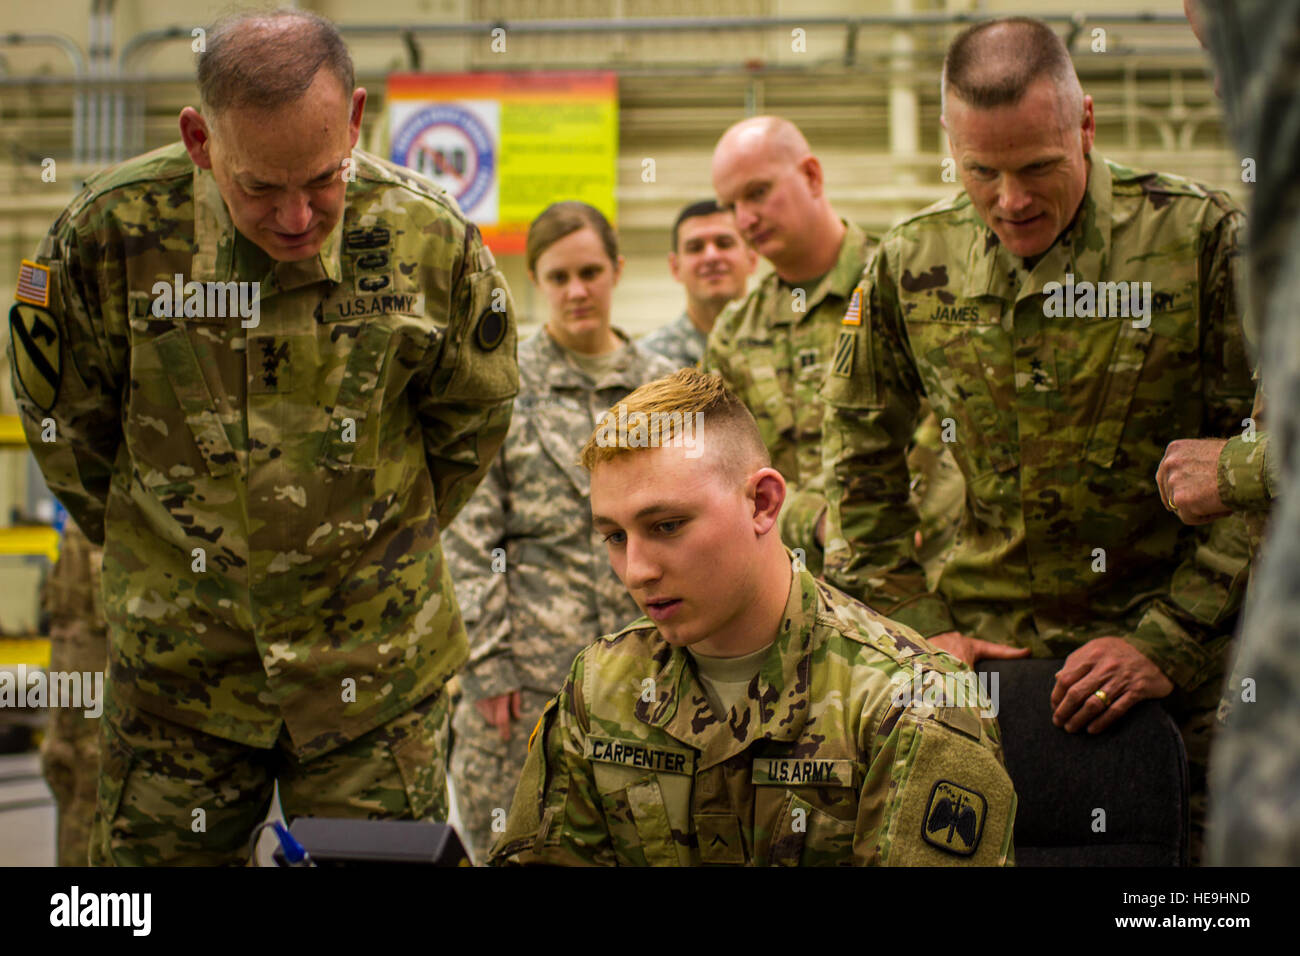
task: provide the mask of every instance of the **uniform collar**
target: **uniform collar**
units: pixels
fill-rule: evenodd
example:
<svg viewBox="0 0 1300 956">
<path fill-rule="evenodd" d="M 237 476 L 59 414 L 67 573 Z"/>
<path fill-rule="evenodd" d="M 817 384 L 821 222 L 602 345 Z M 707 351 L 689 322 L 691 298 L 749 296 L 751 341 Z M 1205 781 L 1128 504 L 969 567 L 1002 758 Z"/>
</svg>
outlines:
<svg viewBox="0 0 1300 956">
<path fill-rule="evenodd" d="M 978 232 L 979 237 L 971 246 L 966 272 L 965 297 L 995 296 L 1006 301 L 1013 301 L 1040 294 L 1046 282 L 1061 281 L 1068 272 L 1078 277 L 1104 275 L 1111 236 L 1113 202 L 1112 175 L 1105 159 L 1094 153 L 1088 153 L 1090 169 L 1087 187 L 1077 215 L 1067 234 L 1062 236 L 1042 255 L 1032 271 L 1026 272 L 1024 260 L 1008 251 L 1001 243 L 992 229 L 982 222 L 972 206 L 971 213 L 982 227 Z"/>
<path fill-rule="evenodd" d="M 588 390 L 594 388 L 591 378 L 570 360 L 565 349 L 552 338 L 543 325 L 536 333 L 539 351 L 547 371 L 546 380 L 548 387 Z M 615 365 L 604 372 L 594 384 L 596 390 L 618 387 L 629 393 L 643 383 L 643 373 L 641 357 L 635 346 L 629 348 L 630 338 L 621 329 L 611 326 L 611 330 L 621 341 L 621 353 Z"/>
<path fill-rule="evenodd" d="M 832 294 L 844 299 L 849 297 L 860 279 L 866 260 L 865 250 L 869 240 L 868 235 L 854 223 L 841 219 L 846 228 L 835 264 L 830 271 L 819 280 L 814 288 L 808 293 L 804 315 L 811 314 L 824 299 Z M 797 287 L 778 279 L 781 284 L 792 288 Z"/>
<path fill-rule="evenodd" d="M 699 330 L 692 321 L 686 309 L 684 309 L 676 322 L 684 333 L 699 340 L 701 346 L 707 342 L 707 335 Z"/>
<path fill-rule="evenodd" d="M 194 233 L 196 249 L 192 259 L 192 278 L 198 281 L 260 281 L 260 298 L 326 280 L 337 283 L 342 281 L 341 254 L 341 238 L 347 208 L 315 257 L 297 262 L 275 262 L 234 228 L 228 209 L 211 172 L 196 166 L 194 171 L 193 190 L 195 209 Z M 241 270 L 253 274 L 238 274 Z"/>
<path fill-rule="evenodd" d="M 808 718 L 812 639 L 821 599 L 815 579 L 807 570 L 793 573 L 786 606 L 773 643 L 758 675 L 758 699 L 751 698 L 745 711 L 736 710 L 737 724 L 720 727 L 713 718 L 707 696 L 684 649 L 666 646 L 671 653 L 661 657 L 662 665 L 655 677 L 655 686 L 662 689 L 654 702 L 638 701 L 635 711 L 638 718 L 702 752 L 698 769 L 705 769 L 726 760 L 762 739 L 786 742 L 797 740 Z"/>
</svg>

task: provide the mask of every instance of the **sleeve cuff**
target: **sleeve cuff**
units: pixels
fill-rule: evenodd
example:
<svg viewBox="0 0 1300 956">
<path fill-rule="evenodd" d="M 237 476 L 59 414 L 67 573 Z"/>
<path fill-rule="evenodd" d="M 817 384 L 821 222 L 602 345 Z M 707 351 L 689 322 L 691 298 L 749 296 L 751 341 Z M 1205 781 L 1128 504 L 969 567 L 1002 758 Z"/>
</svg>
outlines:
<svg viewBox="0 0 1300 956">
<path fill-rule="evenodd" d="M 522 687 L 522 682 L 512 658 L 508 655 L 499 654 L 468 665 L 459 673 L 461 685 L 466 697 L 471 700 L 476 700 L 500 696 Z"/>
<path fill-rule="evenodd" d="M 1214 673 L 1219 656 L 1191 637 L 1185 629 L 1157 603 L 1146 611 L 1134 632 L 1123 639 L 1154 663 L 1172 683 L 1185 692 L 1195 690 Z"/>
<path fill-rule="evenodd" d="M 1269 437 L 1267 433 L 1258 433 L 1254 442 L 1249 442 L 1239 435 L 1228 440 L 1221 452 L 1217 464 L 1217 489 L 1225 506 L 1235 511 L 1251 511 L 1266 510 L 1272 501 L 1275 482 L 1269 451 Z"/>
</svg>

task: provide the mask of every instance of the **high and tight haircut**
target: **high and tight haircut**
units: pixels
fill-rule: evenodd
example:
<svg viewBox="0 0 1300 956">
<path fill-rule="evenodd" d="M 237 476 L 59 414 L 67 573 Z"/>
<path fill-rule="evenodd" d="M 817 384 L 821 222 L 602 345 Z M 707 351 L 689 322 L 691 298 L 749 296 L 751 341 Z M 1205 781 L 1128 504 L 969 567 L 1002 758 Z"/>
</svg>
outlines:
<svg viewBox="0 0 1300 956">
<path fill-rule="evenodd" d="M 212 116 L 232 107 L 271 111 L 294 103 L 304 95 L 320 69 L 327 69 L 338 81 L 348 99 L 356 86 L 353 61 L 338 28 L 329 20 L 311 11 L 284 8 L 267 11 L 245 11 L 219 20 L 207 30 L 204 51 L 198 54 L 197 78 L 202 106 Z M 274 24 L 274 29 L 258 29 L 258 23 Z"/>
<path fill-rule="evenodd" d="M 590 473 L 597 465 L 643 450 L 643 444 L 627 442 L 627 433 L 620 433 L 614 425 L 621 414 L 625 422 L 641 414 L 654 423 L 659 447 L 681 444 L 682 428 L 691 429 L 691 423 L 701 422 L 707 430 L 712 451 L 731 476 L 741 481 L 756 469 L 771 466 L 771 457 L 752 414 L 746 406 L 724 383 L 719 375 L 703 372 L 695 368 L 686 368 L 642 385 L 608 410 L 598 423 L 581 451 L 579 464 Z M 617 439 L 614 443 L 602 443 L 601 436 L 613 433 Z M 696 429 L 694 439 L 699 440 L 700 432 Z"/>
<path fill-rule="evenodd" d="M 671 251 L 677 252 L 680 227 L 687 219 L 712 215 L 725 212 L 715 199 L 710 198 L 691 203 L 683 208 L 678 214 L 673 224 L 671 238 Z"/>
<path fill-rule="evenodd" d="M 605 216 L 593 206 L 576 200 L 553 202 L 537 216 L 529 226 L 526 242 L 526 262 L 529 273 L 535 272 L 536 262 L 548 247 L 564 237 L 585 228 L 591 228 L 599 238 L 611 262 L 617 266 L 619 253 L 617 235 Z"/>
<path fill-rule="evenodd" d="M 941 83 L 942 113 L 947 116 L 947 100 L 950 93 L 975 109 L 989 109 L 1017 104 L 1032 84 L 1043 77 L 1051 78 L 1057 89 L 1063 120 L 1069 127 L 1081 121 L 1083 107 L 1082 90 L 1068 50 L 1058 35 L 1043 21 L 1026 17 L 1010 17 L 981 22 L 966 28 L 951 43 L 945 56 Z"/>
</svg>

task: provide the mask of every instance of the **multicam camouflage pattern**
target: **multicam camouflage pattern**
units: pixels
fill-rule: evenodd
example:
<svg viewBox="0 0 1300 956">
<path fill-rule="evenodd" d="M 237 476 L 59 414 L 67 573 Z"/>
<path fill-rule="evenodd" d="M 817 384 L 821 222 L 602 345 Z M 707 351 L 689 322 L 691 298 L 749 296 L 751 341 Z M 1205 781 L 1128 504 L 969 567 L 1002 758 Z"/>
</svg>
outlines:
<svg viewBox="0 0 1300 956">
<path fill-rule="evenodd" d="M 666 644 L 645 617 L 580 653 L 562 690 L 539 726 L 501 839 L 494 849 L 492 863 L 581 865 L 1004 865 L 1013 862 L 1012 835 L 1017 798 L 1004 768 L 996 723 L 974 706 L 944 700 L 903 704 L 899 688 L 914 681 L 925 686 L 961 669 L 918 637 L 804 572 L 795 575 L 778 637 L 744 700 L 723 717 L 713 711 L 687 651 Z"/>
<path fill-rule="evenodd" d="M 1243 217 L 1224 195 L 1178 177 L 1142 172 L 1092 157 L 1088 189 L 1075 224 L 1028 272 L 981 221 L 965 194 L 919 213 L 889 232 L 863 278 L 868 290 L 862 326 L 845 326 L 847 367 L 826 380 L 825 478 L 829 502 L 827 578 L 928 636 L 955 629 L 986 640 L 1031 648 L 1035 657 L 1060 658 L 1099 635 L 1120 635 L 1157 665 L 1179 689 L 1194 792 L 1203 800 L 1206 713 L 1212 710 L 1249 564 L 1244 527 L 1236 516 L 1195 530 L 1162 507 L 1153 478 L 1166 446 L 1175 439 L 1233 434 L 1248 413 L 1253 392 L 1238 321 L 1234 272 Z M 923 398 L 957 429 L 951 449 L 966 481 L 966 511 L 936 588 L 929 589 L 908 545 L 918 518 L 907 502 L 908 473 L 903 453 Z M 1123 317 L 1048 318 L 1043 287 L 1068 275 L 1091 281 L 1152 282 L 1150 326 Z"/>
<path fill-rule="evenodd" d="M 810 289 L 797 290 L 770 272 L 746 298 L 731 305 L 719 316 L 700 365 L 706 372 L 717 372 L 754 415 L 776 469 L 786 478 L 790 490 L 780 520 L 782 539 L 789 547 L 801 549 L 808 569 L 820 574 L 823 560 L 813 534 L 826 502 L 821 493 L 821 432 L 824 409 L 819 390 L 829 368 L 840 324 L 875 243 L 871 237 L 849 222 L 836 266 Z M 961 478 L 933 427 L 918 429 L 917 471 L 924 476 L 918 485 L 915 503 L 923 512 L 925 541 L 937 542 L 949 539 L 960 512 Z M 802 303 L 797 302 L 796 291 L 805 292 Z"/>
<path fill-rule="evenodd" d="M 1256 427 L 1253 432 L 1234 435 L 1221 450 L 1217 464 L 1217 490 L 1225 507 L 1241 514 L 1250 536 L 1250 548 L 1253 561 L 1258 559 L 1269 514 L 1280 483 L 1279 464 L 1272 452 L 1270 432 L 1260 430 L 1266 422 L 1262 390 L 1257 393 L 1250 417 Z"/>
<path fill-rule="evenodd" d="M 1225 196 L 1180 178 L 1140 172 L 1094 158 L 1084 204 L 1071 232 L 1045 253 L 1030 273 L 997 242 L 964 195 L 914 216 L 891 231 L 866 274 L 870 320 L 844 330 L 854 338 L 851 370 L 827 377 L 826 476 L 830 506 L 827 578 L 885 611 L 903 599 L 896 616 L 927 636 L 958 628 L 994 641 L 1032 647 L 1038 656 L 1062 656 L 1092 637 L 1121 632 L 1181 687 L 1196 688 L 1213 673 L 1244 583 L 1245 559 L 1217 563 L 1196 544 L 1210 533 L 1186 527 L 1161 506 L 1153 476 L 1168 443 L 1176 438 L 1232 434 L 1249 411 L 1253 391 L 1239 333 L 1233 272 L 1242 217 Z M 906 502 L 908 475 L 903 452 L 924 396 L 940 419 L 953 419 L 956 440 L 949 445 L 967 483 L 966 514 L 936 592 L 928 592 L 905 543 L 918 522 Z M 1128 318 L 1046 318 L 1042 287 L 1069 274 L 1092 281 L 1152 281 L 1153 310 L 1148 327 Z"/>
<path fill-rule="evenodd" d="M 699 366 L 709 338 L 695 326 L 685 311 L 675 321 L 641 337 L 637 342 L 641 347 L 666 358 L 678 368 Z"/>
<path fill-rule="evenodd" d="M 1217 739 L 1212 764 L 1211 863 L 1234 866 L 1300 865 L 1300 689 L 1300 461 L 1296 436 L 1300 417 L 1300 332 L 1293 313 L 1300 298 L 1300 189 L 1296 158 L 1300 153 L 1300 81 L 1294 66 L 1300 59 L 1300 0 L 1218 0 L 1201 4 L 1228 117 L 1241 155 L 1255 162 L 1257 178 L 1252 197 L 1249 258 L 1253 312 L 1262 326 L 1262 382 L 1269 399 L 1269 420 L 1280 477 L 1270 531 L 1244 617 L 1234 675 L 1253 682 L 1249 703 L 1238 679 L 1226 691 L 1238 702 Z"/>
<path fill-rule="evenodd" d="M 444 534 L 443 542 L 471 643 L 470 659 L 459 679 L 465 695 L 455 711 L 452 775 L 464 829 L 476 859 L 483 860 L 494 835 L 491 824 L 500 826 L 525 757 L 527 735 L 545 704 L 561 687 L 573 656 L 602 634 L 611 632 L 639 611 L 610 566 L 606 547 L 592 526 L 588 473 L 577 463 L 582 448 L 603 414 L 637 387 L 676 370 L 671 362 L 629 342 L 615 364 L 595 381 L 570 360 L 543 328 L 519 346 L 520 386 L 510 431 L 478 490 Z M 525 706 L 508 742 L 475 710 L 474 701 L 522 689 Z"/>
<path fill-rule="evenodd" d="M 105 672 L 108 641 L 100 590 L 102 553 L 70 519 L 64 527 L 58 558 L 47 576 L 42 592 L 42 605 L 50 620 L 50 672 Z M 57 865 L 62 866 L 86 866 L 90 832 L 95 812 L 99 762 L 100 718 L 86 716 L 85 708 L 51 707 L 41 747 L 42 772 L 54 796 L 57 809 Z"/>
<path fill-rule="evenodd" d="M 267 816 L 276 784 L 284 817 L 321 816 L 336 818 L 446 820 L 448 812 L 445 771 L 450 709 L 447 688 L 427 697 L 391 721 L 323 755 L 304 762 L 284 731 L 275 747 L 250 760 L 248 748 L 130 707 L 114 697 L 121 685 L 109 686 L 101 729 L 103 765 L 90 844 L 90 864 L 97 866 L 208 866 L 248 864 L 249 834 Z"/>
<path fill-rule="evenodd" d="M 872 238 L 853 223 L 845 222 L 846 230 L 835 267 L 809 287 L 793 287 L 771 272 L 743 299 L 732 303 L 717 318 L 700 365 L 703 371 L 718 373 L 730 390 L 742 400 L 754 416 L 773 463 L 787 481 L 789 492 L 780 519 L 780 529 L 785 545 L 802 550 L 809 569 L 820 572 L 820 553 L 813 536 L 818 518 L 826 505 L 821 493 L 821 437 L 824 408 L 818 391 L 830 365 L 836 334 L 863 267 L 874 245 Z"/>
<path fill-rule="evenodd" d="M 270 747 L 285 726 L 299 756 L 320 755 L 383 724 L 440 688 L 466 658 L 467 646 L 438 535 L 465 503 L 505 436 L 517 383 L 514 325 L 508 291 L 477 231 L 439 189 L 411 173 L 357 150 L 343 217 L 317 258 L 276 263 L 235 231 L 213 180 L 176 143 L 95 176 L 55 224 L 36 256 L 50 271 L 50 307 L 16 306 L 10 321 L 56 339 L 60 379 L 42 384 L 38 356 L 14 340 L 14 378 L 28 440 L 50 486 L 93 542 L 104 542 L 105 609 L 111 632 L 110 681 L 123 704 L 242 745 Z M 260 281 L 260 324 L 245 329 L 239 317 L 155 317 L 153 288 L 178 274 L 186 281 Z M 54 419 L 57 441 L 41 441 L 42 419 Z"/>
</svg>

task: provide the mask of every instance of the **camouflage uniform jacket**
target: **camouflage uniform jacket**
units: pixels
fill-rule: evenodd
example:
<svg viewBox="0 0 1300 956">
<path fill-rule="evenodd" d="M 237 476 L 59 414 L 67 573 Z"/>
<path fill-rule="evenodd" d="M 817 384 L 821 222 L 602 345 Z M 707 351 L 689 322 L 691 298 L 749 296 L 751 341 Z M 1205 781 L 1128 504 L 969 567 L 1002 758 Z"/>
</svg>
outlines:
<svg viewBox="0 0 1300 956">
<path fill-rule="evenodd" d="M 1232 432 L 1249 411 L 1252 389 L 1238 322 L 1234 276 L 1243 217 L 1224 195 L 1178 177 L 1136 171 L 1093 157 L 1087 191 L 1074 224 L 1028 272 L 981 221 L 966 194 L 929 208 L 891 230 L 863 277 L 866 290 L 860 323 L 846 314 L 834 368 L 826 383 L 827 577 L 927 636 L 953 629 L 1057 658 L 1098 635 L 1121 635 L 1186 691 L 1216 674 L 1246 579 L 1245 532 L 1236 516 L 1196 530 L 1162 508 L 1153 477 L 1166 447 L 1175 438 L 1220 436 Z M 906 547 L 917 518 L 907 504 L 907 470 L 902 452 L 922 396 L 956 429 L 952 450 L 966 481 L 966 513 L 935 592 L 929 592 Z M 1048 282 L 1066 283 L 1072 281 L 1151 282 L 1149 324 L 1112 314 L 1050 318 Z"/>
<path fill-rule="evenodd" d="M 578 655 L 562 691 L 541 718 L 493 862 L 616 865 L 997 865 L 1011 863 L 1016 797 L 1003 765 L 997 722 L 945 682 L 945 675 L 972 674 L 916 636 L 803 571 L 794 575 L 777 638 L 744 700 L 723 719 L 714 713 L 687 652 L 666 643 L 646 617 L 595 643 Z"/>
<path fill-rule="evenodd" d="M 50 486 L 91 540 L 104 543 L 105 608 L 111 632 L 110 684 L 122 702 L 193 728 L 250 746 L 269 747 L 284 726 L 300 756 L 316 756 L 387 721 L 441 688 L 467 657 L 467 643 L 438 536 L 469 497 L 506 434 L 517 384 L 513 309 L 502 277 L 472 223 L 429 181 L 358 150 L 343 215 L 317 257 L 277 263 L 236 231 L 214 181 L 175 143 L 94 176 L 51 229 L 36 257 L 49 271 L 48 308 L 18 304 L 11 313 L 15 383 L 30 444 Z M 230 313 L 220 282 L 260 282 L 260 321 L 195 313 Z M 197 281 L 180 316 L 169 318 L 154 285 Z M 46 416 L 57 426 L 57 441 L 40 440 Z"/>
<path fill-rule="evenodd" d="M 444 534 L 444 544 L 471 642 L 470 663 L 459 679 L 470 699 L 493 697 L 524 687 L 549 697 L 559 690 L 572 657 L 599 635 L 614 630 L 638 610 L 610 566 L 606 548 L 593 526 L 589 500 L 589 475 L 578 463 L 581 450 L 604 413 L 638 386 L 674 371 L 672 363 L 629 342 L 619 363 L 595 382 L 566 357 L 563 349 L 542 329 L 519 346 L 521 384 L 508 437 L 469 503 Z"/>
<path fill-rule="evenodd" d="M 638 340 L 641 347 L 665 357 L 678 368 L 693 367 L 698 366 L 706 347 L 707 337 L 694 324 L 687 313 L 683 312 L 679 318 L 671 323 L 643 336 Z"/>
<path fill-rule="evenodd" d="M 717 373 L 753 414 L 776 469 L 785 477 L 791 489 L 780 519 L 782 539 L 789 547 L 802 549 L 814 571 L 818 571 L 820 550 L 812 537 L 818 517 L 826 505 L 821 493 L 821 446 L 823 403 L 818 391 L 826 375 L 839 326 L 873 246 L 871 238 L 855 224 L 845 222 L 847 228 L 835 266 L 811 288 L 792 287 L 770 272 L 744 299 L 727 307 L 717 320 L 701 363 L 704 371 Z"/>
<path fill-rule="evenodd" d="M 103 629 L 104 617 L 102 598 L 102 550 L 88 539 L 70 517 L 63 528 L 57 559 L 47 574 L 41 594 L 42 610 L 49 615 L 52 622 L 85 622 L 87 626 Z"/>
</svg>

